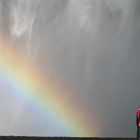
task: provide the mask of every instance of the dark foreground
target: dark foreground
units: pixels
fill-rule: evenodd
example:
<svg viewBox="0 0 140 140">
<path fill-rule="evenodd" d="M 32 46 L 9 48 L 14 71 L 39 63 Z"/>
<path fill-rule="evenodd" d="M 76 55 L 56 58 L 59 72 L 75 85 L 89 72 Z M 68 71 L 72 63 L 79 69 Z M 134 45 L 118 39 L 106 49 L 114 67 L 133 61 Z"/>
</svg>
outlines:
<svg viewBox="0 0 140 140">
<path fill-rule="evenodd" d="M 78 137 L 23 137 L 9 136 L 0 136 L 0 140 L 68 140 L 72 139 L 77 140 L 83 139 L 84 140 L 136 140 L 136 138 L 95 138 L 97 137 L 92 138 Z"/>
</svg>

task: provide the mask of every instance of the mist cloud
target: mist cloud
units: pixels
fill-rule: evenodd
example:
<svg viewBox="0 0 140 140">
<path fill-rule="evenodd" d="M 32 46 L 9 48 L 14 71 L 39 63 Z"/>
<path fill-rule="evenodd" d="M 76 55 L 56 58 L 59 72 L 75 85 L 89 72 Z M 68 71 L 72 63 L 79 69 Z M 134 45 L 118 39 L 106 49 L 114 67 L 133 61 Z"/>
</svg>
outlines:
<svg viewBox="0 0 140 140">
<path fill-rule="evenodd" d="M 0 0 L 0 25 L 1 39 L 3 34 L 8 37 L 13 44 L 13 49 L 20 50 L 28 58 L 34 60 L 34 63 L 38 65 L 44 74 L 49 74 L 52 79 L 50 80 L 58 81 L 58 88 L 64 88 L 72 92 L 69 96 L 71 103 L 77 108 L 83 107 L 83 112 L 86 110 L 87 115 L 92 124 L 95 128 L 100 130 L 99 136 L 135 136 L 135 113 L 136 109 L 139 104 L 140 80 L 139 47 L 140 43 L 139 39 L 140 33 L 140 20 L 139 6 L 140 4 L 138 0 L 87 0 L 36 0 L 38 1 L 30 0 L 12 0 L 10 1 Z M 50 130 L 49 123 L 42 114 L 42 120 L 38 120 L 39 116 L 34 117 L 29 113 L 32 109 L 34 114 L 35 112 L 34 108 L 27 109 L 31 101 L 19 100 L 14 96 L 2 94 L 0 96 L 1 103 L 0 114 L 4 114 L 0 118 L 0 124 L 4 124 L 0 126 L 0 134 L 33 135 L 45 135 L 45 130 L 49 129 L 49 135 L 62 135 L 62 132 L 53 131 L 53 125 Z M 7 126 L 7 120 L 9 121 L 10 127 Z M 47 124 L 43 124 L 45 120 Z M 40 126 L 37 128 L 34 126 Z"/>
</svg>

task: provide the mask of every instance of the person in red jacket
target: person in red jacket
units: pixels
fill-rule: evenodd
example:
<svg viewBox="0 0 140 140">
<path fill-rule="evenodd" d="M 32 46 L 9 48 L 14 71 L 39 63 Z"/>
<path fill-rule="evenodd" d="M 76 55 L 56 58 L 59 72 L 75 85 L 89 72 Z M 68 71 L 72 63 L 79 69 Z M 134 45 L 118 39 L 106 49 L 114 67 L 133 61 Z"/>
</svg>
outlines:
<svg viewBox="0 0 140 140">
<path fill-rule="evenodd" d="M 137 139 L 140 139 L 140 107 L 139 107 L 136 113 L 136 119 L 137 131 Z"/>
</svg>

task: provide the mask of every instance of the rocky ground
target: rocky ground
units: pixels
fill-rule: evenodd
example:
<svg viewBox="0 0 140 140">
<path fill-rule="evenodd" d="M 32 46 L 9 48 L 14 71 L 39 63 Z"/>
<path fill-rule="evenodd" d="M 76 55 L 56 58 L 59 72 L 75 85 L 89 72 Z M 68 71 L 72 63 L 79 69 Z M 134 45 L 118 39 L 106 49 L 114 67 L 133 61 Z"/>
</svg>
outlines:
<svg viewBox="0 0 140 140">
<path fill-rule="evenodd" d="M 82 139 L 89 140 L 87 139 L 91 140 L 89 139 L 96 140 L 136 140 L 136 138 L 90 138 L 76 137 L 77 138 L 73 137 L 23 137 L 9 136 L 2 136 L 1 135 L 0 140 L 56 140 L 54 139 L 58 140 L 62 140 L 75 139 L 73 140 L 78 139 L 76 140 L 80 139 L 78 140 Z"/>
</svg>

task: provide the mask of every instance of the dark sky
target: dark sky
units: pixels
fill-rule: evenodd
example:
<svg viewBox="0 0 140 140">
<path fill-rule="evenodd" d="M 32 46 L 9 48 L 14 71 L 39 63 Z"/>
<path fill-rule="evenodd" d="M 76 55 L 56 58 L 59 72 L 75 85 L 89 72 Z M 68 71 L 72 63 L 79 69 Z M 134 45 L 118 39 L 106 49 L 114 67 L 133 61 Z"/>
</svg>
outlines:
<svg viewBox="0 0 140 140">
<path fill-rule="evenodd" d="M 87 112 L 87 116 L 91 119 L 91 125 L 99 124 L 99 132 L 96 136 L 115 136 L 119 137 L 124 136 L 131 137 L 135 136 L 136 131 L 135 120 L 135 114 L 136 110 L 139 105 L 140 93 L 140 9 L 139 11 L 140 4 L 140 0 L 0 0 L 0 39 L 8 38 L 9 42 L 13 42 L 13 49 L 18 50 L 23 53 L 25 57 L 32 59 L 33 63 L 37 64 L 43 72 L 44 75 L 49 73 L 53 80 L 59 81 L 58 87 L 59 86 L 66 89 L 71 92 L 70 97 L 71 102 L 76 106 L 82 105 Z M 20 135 L 46 135 L 45 133 L 46 127 L 44 123 L 45 119 L 43 115 L 40 121 L 35 120 L 41 117 L 39 116 L 35 118 L 31 115 L 28 107 L 29 101 L 19 101 L 15 96 L 0 94 L 0 121 L 0 134 L 3 135 L 7 135 L 11 134 Z M 48 135 L 59 135 L 59 133 L 51 131 Z M 35 112 L 33 106 L 31 109 L 34 114 Z M 10 125 L 7 127 L 7 119 Z M 34 129 L 35 126 L 39 126 L 38 129 Z M 44 132 L 41 131 L 44 127 Z"/>
</svg>

